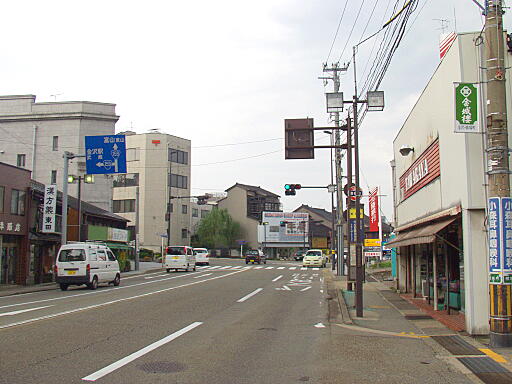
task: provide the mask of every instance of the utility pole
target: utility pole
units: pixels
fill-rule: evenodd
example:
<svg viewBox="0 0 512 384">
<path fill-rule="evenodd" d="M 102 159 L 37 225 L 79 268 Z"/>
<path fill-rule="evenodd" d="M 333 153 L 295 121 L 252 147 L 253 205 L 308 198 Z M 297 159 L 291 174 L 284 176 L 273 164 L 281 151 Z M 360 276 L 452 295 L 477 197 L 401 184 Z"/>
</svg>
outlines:
<svg viewBox="0 0 512 384">
<path fill-rule="evenodd" d="M 485 38 L 488 45 L 486 50 L 487 100 L 487 145 L 489 197 L 510 197 L 509 164 L 509 153 L 506 108 L 505 65 L 504 60 L 505 56 L 504 47 L 503 15 L 502 0 L 488 0 L 485 15 Z M 500 284 L 489 284 L 490 302 L 490 344 L 494 347 L 512 347 L 512 312 L 510 305 L 512 298 L 511 285 L 505 285 L 503 279 Z"/>
<path fill-rule="evenodd" d="M 332 236 L 337 239 L 336 244 L 337 259 L 343 261 L 344 254 L 343 233 L 343 208 L 342 185 L 342 170 L 341 163 L 342 155 L 340 146 L 341 144 L 340 129 L 336 129 L 334 131 L 336 148 L 335 155 L 336 192 L 337 199 L 336 209 L 337 213 L 336 222 L 336 236 Z M 332 72 L 332 77 L 321 78 L 327 80 L 332 80 L 334 84 L 334 92 L 339 93 L 340 83 L 339 72 L 347 72 L 348 64 L 340 68 L 339 63 L 333 63 L 329 68 L 325 62 L 323 69 L 323 72 Z M 334 112 L 335 124 L 336 128 L 340 128 L 340 123 L 339 112 Z M 338 275 L 343 275 L 343 263 L 341 263 L 341 268 L 338 268 Z"/>
</svg>

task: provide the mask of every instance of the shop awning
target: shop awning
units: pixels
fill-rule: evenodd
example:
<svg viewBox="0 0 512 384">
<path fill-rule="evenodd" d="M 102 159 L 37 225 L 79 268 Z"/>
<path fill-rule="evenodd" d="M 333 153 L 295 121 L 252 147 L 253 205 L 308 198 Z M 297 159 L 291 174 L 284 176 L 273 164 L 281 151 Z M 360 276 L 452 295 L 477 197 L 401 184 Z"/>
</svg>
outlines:
<svg viewBox="0 0 512 384">
<path fill-rule="evenodd" d="M 430 243 L 434 242 L 437 233 L 443 229 L 457 219 L 459 217 L 452 217 L 452 218 L 444 220 L 407 231 L 400 232 L 394 239 L 386 244 L 387 247 L 395 248 L 409 245 Z"/>
</svg>

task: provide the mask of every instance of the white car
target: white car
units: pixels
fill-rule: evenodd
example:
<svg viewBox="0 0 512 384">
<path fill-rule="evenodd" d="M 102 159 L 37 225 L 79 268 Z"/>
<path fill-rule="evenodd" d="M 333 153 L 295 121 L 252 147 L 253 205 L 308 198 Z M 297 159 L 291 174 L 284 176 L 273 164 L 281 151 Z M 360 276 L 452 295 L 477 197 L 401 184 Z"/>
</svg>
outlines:
<svg viewBox="0 0 512 384">
<path fill-rule="evenodd" d="M 318 267 L 325 267 L 326 265 L 326 258 L 321 249 L 309 249 L 304 256 L 303 261 L 303 267 L 307 267 L 311 266 Z"/>
<path fill-rule="evenodd" d="M 209 260 L 209 254 L 207 249 L 205 248 L 194 248 L 193 250 L 196 258 L 196 262 L 195 260 L 196 265 L 210 265 Z"/>
<path fill-rule="evenodd" d="M 177 271 L 181 269 L 188 271 L 191 269 L 194 271 L 196 270 L 196 259 L 194 253 L 193 248 L 189 246 L 170 246 L 166 248 L 165 264 L 163 265 L 168 273 L 173 269 Z"/>
<path fill-rule="evenodd" d="M 63 291 L 67 290 L 70 285 L 80 285 L 85 284 L 91 289 L 96 289 L 99 283 L 107 283 L 116 286 L 120 285 L 120 270 L 118 261 L 112 251 L 105 245 L 87 242 L 77 242 L 61 246 L 55 262 L 54 270 L 55 280 Z"/>
</svg>

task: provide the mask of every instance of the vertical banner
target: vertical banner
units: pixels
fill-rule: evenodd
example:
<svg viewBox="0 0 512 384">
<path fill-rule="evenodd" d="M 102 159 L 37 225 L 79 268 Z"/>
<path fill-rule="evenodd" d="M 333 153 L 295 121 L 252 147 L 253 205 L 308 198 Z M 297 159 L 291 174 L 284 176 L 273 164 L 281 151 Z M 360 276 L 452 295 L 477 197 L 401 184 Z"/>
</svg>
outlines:
<svg viewBox="0 0 512 384">
<path fill-rule="evenodd" d="M 488 198 L 488 239 L 489 253 L 488 251 L 489 259 L 489 280 L 490 284 L 501 284 L 503 275 L 502 270 L 502 255 L 503 251 L 502 246 L 502 221 L 501 202 L 499 197 Z"/>
<path fill-rule="evenodd" d="M 503 278 L 503 283 L 508 285 L 512 285 L 512 198 L 508 197 L 504 197 L 501 199 L 502 215 L 502 226 L 503 230 L 502 234 L 503 238 L 503 260 L 502 264 Z"/>
<path fill-rule="evenodd" d="M 51 185 L 45 185 L 44 201 L 43 210 L 43 215 L 42 232 L 47 233 L 55 233 L 56 212 L 57 200 L 57 186 L 53 184 Z"/>
<path fill-rule="evenodd" d="M 480 133 L 481 131 L 479 121 L 479 108 L 478 85 L 470 83 L 454 83 L 455 103 L 455 125 L 454 132 L 459 133 Z"/>
<path fill-rule="evenodd" d="M 369 192 L 369 232 L 379 232 L 379 218 L 378 195 L 378 186 Z"/>
</svg>

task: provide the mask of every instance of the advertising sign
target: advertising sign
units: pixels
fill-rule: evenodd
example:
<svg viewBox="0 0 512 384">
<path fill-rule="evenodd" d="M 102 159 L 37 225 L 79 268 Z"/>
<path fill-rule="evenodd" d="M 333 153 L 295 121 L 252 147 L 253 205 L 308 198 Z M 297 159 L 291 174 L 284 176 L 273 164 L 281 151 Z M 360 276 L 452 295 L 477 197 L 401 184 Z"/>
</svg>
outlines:
<svg viewBox="0 0 512 384">
<path fill-rule="evenodd" d="M 503 230 L 502 234 L 503 238 L 503 284 L 512 284 L 512 199 L 508 197 L 501 198 L 502 217 L 502 221 L 501 225 Z"/>
<path fill-rule="evenodd" d="M 478 104 L 479 100 L 478 95 L 478 85 L 470 83 L 454 83 L 455 91 L 455 132 L 464 133 L 480 133 L 479 117 Z"/>
<path fill-rule="evenodd" d="M 45 185 L 44 199 L 43 212 L 43 217 L 42 232 L 47 233 L 55 233 L 56 214 L 57 200 L 57 186 L 53 184 L 49 185 Z"/>
<path fill-rule="evenodd" d="M 364 246 L 367 247 L 379 247 L 381 246 L 381 242 L 380 239 L 364 239 Z"/>
<path fill-rule="evenodd" d="M 103 174 L 126 173 L 126 150 L 125 135 L 105 135 L 103 136 L 85 136 L 86 166 L 87 174 Z"/>
<path fill-rule="evenodd" d="M 376 187 L 370 191 L 369 196 L 369 232 L 379 232 L 379 218 L 378 195 L 378 187 Z"/>
<path fill-rule="evenodd" d="M 488 224 L 489 266 L 489 276 L 490 284 L 501 284 L 503 275 L 502 270 L 502 227 L 501 202 L 499 197 L 488 198 Z"/>
<path fill-rule="evenodd" d="M 259 237 L 258 241 L 265 244 L 278 243 L 301 243 L 308 244 L 309 240 L 308 234 L 309 228 L 309 217 L 308 213 L 296 212 L 262 212 L 262 222 L 267 224 L 261 226 L 263 229 L 263 238 Z"/>
</svg>

